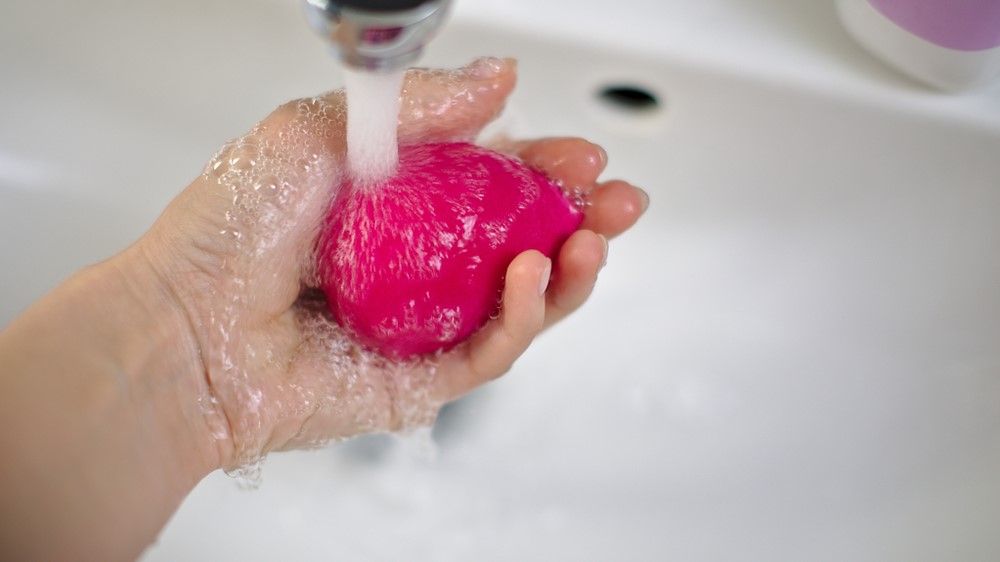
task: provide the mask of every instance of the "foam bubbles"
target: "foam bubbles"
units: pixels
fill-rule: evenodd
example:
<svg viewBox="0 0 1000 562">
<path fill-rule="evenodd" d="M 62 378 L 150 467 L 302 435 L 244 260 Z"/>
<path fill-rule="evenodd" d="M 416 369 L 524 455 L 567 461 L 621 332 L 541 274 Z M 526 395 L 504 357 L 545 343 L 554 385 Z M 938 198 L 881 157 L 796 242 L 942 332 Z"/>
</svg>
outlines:
<svg viewBox="0 0 1000 562">
<path fill-rule="evenodd" d="M 273 449 L 312 447 L 362 433 L 405 429 L 432 425 L 440 405 L 429 392 L 437 370 L 435 358 L 395 363 L 365 350 L 350 339 L 330 317 L 321 294 L 309 288 L 316 286 L 314 247 L 326 210 L 343 177 L 346 112 L 343 91 L 329 95 L 288 103 L 246 135 L 226 144 L 206 167 L 193 195 L 199 218 L 209 220 L 212 236 L 199 234 L 192 242 L 204 259 L 195 266 L 198 290 L 188 296 L 198 328 L 211 392 L 199 401 L 221 450 L 231 451 L 227 470 L 246 488 L 259 483 L 263 456 Z"/>
</svg>

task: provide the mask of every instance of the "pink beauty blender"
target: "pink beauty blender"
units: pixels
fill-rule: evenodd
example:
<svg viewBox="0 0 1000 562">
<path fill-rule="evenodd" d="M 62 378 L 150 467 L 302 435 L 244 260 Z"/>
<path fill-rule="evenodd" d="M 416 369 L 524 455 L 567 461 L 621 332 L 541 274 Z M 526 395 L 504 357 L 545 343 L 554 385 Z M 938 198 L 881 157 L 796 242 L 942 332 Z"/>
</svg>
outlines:
<svg viewBox="0 0 1000 562">
<path fill-rule="evenodd" d="M 362 344 L 394 359 L 449 349 L 469 337 L 497 311 L 507 265 L 520 253 L 532 248 L 552 257 L 582 222 L 582 213 L 564 196 L 560 188 L 541 173 L 508 156 L 466 143 L 442 143 L 401 147 L 397 175 L 376 185 L 343 184 L 332 205 L 318 243 L 318 272 L 331 312 L 343 328 Z"/>
</svg>

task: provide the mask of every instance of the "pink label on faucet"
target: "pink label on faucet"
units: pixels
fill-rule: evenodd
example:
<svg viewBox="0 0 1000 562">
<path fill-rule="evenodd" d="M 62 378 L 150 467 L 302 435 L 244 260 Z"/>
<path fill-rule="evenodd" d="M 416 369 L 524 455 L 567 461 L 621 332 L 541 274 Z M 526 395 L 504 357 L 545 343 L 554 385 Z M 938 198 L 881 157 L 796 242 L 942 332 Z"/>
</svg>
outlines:
<svg viewBox="0 0 1000 562">
<path fill-rule="evenodd" d="M 926 40 L 941 46 L 961 51 L 980 51 L 1000 46 L 1000 0 L 869 0 L 870 4 L 884 15 L 912 33 Z"/>
</svg>

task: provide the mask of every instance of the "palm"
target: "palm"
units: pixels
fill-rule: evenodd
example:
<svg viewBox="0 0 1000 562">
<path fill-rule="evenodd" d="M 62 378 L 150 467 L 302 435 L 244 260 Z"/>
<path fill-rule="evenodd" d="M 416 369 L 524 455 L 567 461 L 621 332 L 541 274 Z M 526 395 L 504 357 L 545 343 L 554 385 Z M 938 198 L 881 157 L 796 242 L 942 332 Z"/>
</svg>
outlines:
<svg viewBox="0 0 1000 562">
<path fill-rule="evenodd" d="M 360 433 L 430 424 L 440 405 L 505 372 L 540 330 L 574 310 L 589 295 L 605 252 L 602 236 L 611 237 L 630 227 L 642 212 L 643 193 L 623 182 L 595 183 L 605 164 L 602 149 L 580 139 L 552 139 L 504 146 L 563 183 L 590 196 L 583 229 L 572 236 L 553 263 L 555 274 L 546 295 L 539 295 L 539 276 L 547 260 L 536 252 L 524 252 L 507 270 L 502 316 L 479 331 L 470 341 L 436 358 L 394 364 L 357 347 L 329 317 L 321 298 L 313 290 L 311 249 L 333 185 L 337 183 L 344 147 L 344 97 L 339 91 L 319 98 L 294 102 L 281 107 L 250 133 L 224 147 L 199 178 L 169 208 L 154 231 L 177 255 L 176 263 L 167 264 L 165 275 L 188 308 L 201 350 L 212 396 L 206 402 L 217 411 L 233 448 L 230 465 L 244 464 L 267 450 L 304 446 Z M 414 71 L 407 76 L 399 131 L 401 143 L 472 138 L 499 110 L 514 84 L 513 65 L 494 62 L 495 75 L 478 78 L 466 72 Z"/>
</svg>

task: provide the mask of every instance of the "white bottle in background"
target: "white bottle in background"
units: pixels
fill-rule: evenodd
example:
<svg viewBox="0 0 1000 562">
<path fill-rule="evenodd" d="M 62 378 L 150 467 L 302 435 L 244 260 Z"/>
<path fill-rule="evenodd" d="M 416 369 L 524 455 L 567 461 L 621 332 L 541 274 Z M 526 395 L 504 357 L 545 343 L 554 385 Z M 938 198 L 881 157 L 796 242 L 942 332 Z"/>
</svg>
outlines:
<svg viewBox="0 0 1000 562">
<path fill-rule="evenodd" d="M 887 63 L 919 80 L 944 90 L 961 90 L 984 84 L 1000 76 L 1000 0 L 837 0 L 840 16 L 846 28 L 860 44 Z"/>
</svg>

